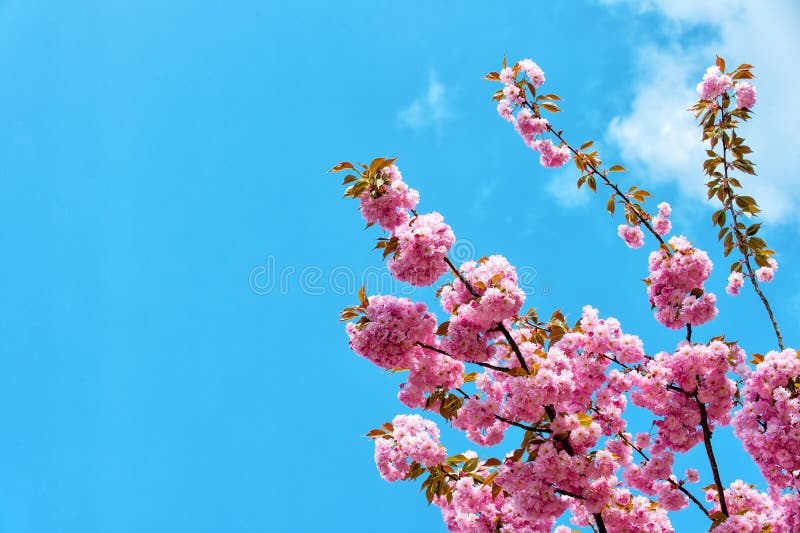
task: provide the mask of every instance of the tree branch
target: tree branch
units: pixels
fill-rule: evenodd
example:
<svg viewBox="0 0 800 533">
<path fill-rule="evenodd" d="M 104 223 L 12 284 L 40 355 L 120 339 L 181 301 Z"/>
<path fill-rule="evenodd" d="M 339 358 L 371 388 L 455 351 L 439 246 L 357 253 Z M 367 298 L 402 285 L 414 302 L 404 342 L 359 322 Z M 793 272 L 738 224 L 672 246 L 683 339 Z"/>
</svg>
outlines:
<svg viewBox="0 0 800 533">
<path fill-rule="evenodd" d="M 716 460 L 714 454 L 711 442 L 712 433 L 709 427 L 708 418 L 705 404 L 698 399 L 694 398 L 697 404 L 701 415 L 701 423 L 706 451 L 712 471 L 715 483 L 717 487 L 721 511 L 726 517 L 729 516 L 724 493 L 724 487 L 721 480 Z"/>
</svg>

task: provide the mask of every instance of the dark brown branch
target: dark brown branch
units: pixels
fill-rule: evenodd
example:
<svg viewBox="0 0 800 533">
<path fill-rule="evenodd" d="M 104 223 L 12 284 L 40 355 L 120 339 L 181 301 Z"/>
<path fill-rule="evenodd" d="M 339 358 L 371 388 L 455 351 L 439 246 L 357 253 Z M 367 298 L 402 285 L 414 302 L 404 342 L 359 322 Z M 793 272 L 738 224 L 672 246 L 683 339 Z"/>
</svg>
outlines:
<svg viewBox="0 0 800 533">
<path fill-rule="evenodd" d="M 691 324 L 687 323 L 686 326 L 686 338 L 687 342 L 691 342 L 692 332 L 692 328 Z"/>
<path fill-rule="evenodd" d="M 708 418 L 705 404 L 699 400 L 695 399 L 700 412 L 704 443 L 714 479 L 717 488 L 721 511 L 726 517 L 729 516 L 725 499 L 724 488 L 720 476 L 719 471 L 711 443 L 712 433 L 709 427 Z"/>
<path fill-rule="evenodd" d="M 507 418 L 500 415 L 494 414 L 495 418 L 510 425 L 512 425 L 528 431 L 542 433 L 549 433 L 552 431 L 547 428 L 541 428 L 533 426 L 526 425 L 512 420 Z"/>
<path fill-rule="evenodd" d="M 491 370 L 496 370 L 499 372 L 503 372 L 507 374 L 511 374 L 511 369 L 500 366 L 494 365 L 487 363 L 483 363 L 479 361 L 464 361 L 465 363 L 469 363 L 487 368 Z M 416 345 L 427 350 L 432 350 L 446 356 L 456 358 L 451 355 L 442 349 L 423 342 L 418 342 Z"/>
</svg>

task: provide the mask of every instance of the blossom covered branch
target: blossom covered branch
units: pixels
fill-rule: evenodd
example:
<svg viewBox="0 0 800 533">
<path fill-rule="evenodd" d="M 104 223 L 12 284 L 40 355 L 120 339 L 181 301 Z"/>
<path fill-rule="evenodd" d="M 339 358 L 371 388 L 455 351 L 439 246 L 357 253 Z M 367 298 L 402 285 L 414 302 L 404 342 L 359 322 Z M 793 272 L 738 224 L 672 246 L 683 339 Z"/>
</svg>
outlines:
<svg viewBox="0 0 800 533">
<path fill-rule="evenodd" d="M 641 338 L 623 331 L 620 322 L 587 305 L 573 324 L 558 310 L 543 322 L 534 308 L 522 313 L 525 295 L 519 287 L 515 268 L 502 256 L 495 255 L 457 265 L 447 256 L 456 236 L 440 213 L 418 214 L 419 193 L 406 185 L 394 159 L 377 158 L 369 164 L 339 163 L 331 171 L 345 173 L 346 196 L 358 200 L 363 218 L 389 233 L 376 242 L 393 277 L 415 286 L 431 286 L 449 271 L 453 276 L 435 294 L 447 320 L 441 321 L 425 304 L 389 295 L 368 296 L 362 287 L 358 304 L 341 312 L 353 351 L 381 368 L 409 373 L 397 397 L 404 405 L 436 414 L 478 446 L 488 447 L 514 441 L 503 457 L 480 457 L 472 450 L 448 456 L 436 423 L 417 414 L 399 416 L 366 434 L 375 441 L 375 459 L 380 475 L 388 481 L 422 479 L 426 500 L 440 508 L 447 529 L 456 532 L 569 532 L 555 522 L 566 512 L 574 525 L 599 531 L 672 532 L 669 514 L 695 504 L 718 532 L 760 531 L 768 525 L 773 533 L 786 533 L 799 530 L 798 489 L 800 426 L 798 422 L 800 360 L 792 349 L 754 357 L 755 369 L 748 365 L 743 349 L 719 336 L 705 343 L 691 342 L 691 328 L 711 321 L 717 316 L 716 296 L 705 288 L 712 270 L 711 259 L 682 235 L 671 235 L 671 207 L 663 201 L 652 214 L 643 207 L 650 193 L 635 186 L 626 191 L 607 176 L 625 169 L 618 164 L 605 169 L 590 141 L 575 149 L 540 112 L 558 112 L 556 94 L 536 94 L 545 82 L 544 71 L 530 59 L 506 65 L 486 78 L 504 84 L 495 94 L 500 116 L 511 123 L 545 168 L 560 167 L 572 159 L 581 174 L 577 186 L 604 184 L 612 191 L 606 207 L 612 215 L 619 204 L 627 221 L 616 230 L 630 248 L 644 247 L 644 227 L 658 242 L 648 261 L 647 296 L 658 322 L 671 329 L 687 328 L 687 336 L 672 349 L 647 356 Z M 731 423 L 769 482 L 769 494 L 759 493 L 739 480 L 725 487 L 712 445 L 713 430 Z M 689 468 L 680 479 L 673 471 L 675 457 L 704 443 L 714 482 L 704 489 L 709 510 L 685 486 L 701 480 L 697 471 Z M 630 432 L 625 414 L 629 402 L 652 413 L 655 434 Z M 741 86 L 735 96 L 744 108 L 755 103 L 755 91 Z M 740 202 L 728 190 L 727 213 Z M 758 262 L 761 255 L 750 246 L 751 255 Z M 725 149 L 720 164 L 727 167 Z M 741 229 L 734 218 L 733 233 Z"/>
</svg>

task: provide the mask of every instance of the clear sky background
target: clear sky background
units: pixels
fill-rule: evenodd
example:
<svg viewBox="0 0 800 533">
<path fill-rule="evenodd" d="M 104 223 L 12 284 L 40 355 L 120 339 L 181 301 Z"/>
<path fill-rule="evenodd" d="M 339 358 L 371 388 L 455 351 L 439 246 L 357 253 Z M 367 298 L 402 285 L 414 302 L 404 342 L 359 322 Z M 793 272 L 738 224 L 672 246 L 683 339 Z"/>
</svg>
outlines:
<svg viewBox="0 0 800 533">
<path fill-rule="evenodd" d="M 507 55 L 512 61 L 530 56 L 546 70 L 548 88 L 565 99 L 556 123 L 574 143 L 596 138 L 605 160 L 629 167 L 621 182 L 644 186 L 673 205 L 674 228 L 711 253 L 717 265 L 707 287 L 719 296 L 720 318 L 696 330 L 697 341 L 722 333 L 755 353 L 776 347 L 764 312 L 749 293 L 735 300 L 723 294 L 727 272 L 704 199 L 699 133 L 689 112 L 695 85 L 715 56 L 756 65 L 759 98 L 753 123 L 746 128 L 760 175 L 745 182 L 765 210 L 764 237 L 777 251 L 781 269 L 767 291 L 790 346 L 798 346 L 798 159 L 800 140 L 796 100 L 799 8 L 792 2 L 617 1 L 498 3 L 481 2 L 76 1 L 0 1 L 0 251 L 0 533 L 302 532 L 441 531 L 441 519 L 411 484 L 386 484 L 377 476 L 365 432 L 406 409 L 395 399 L 399 377 L 386 375 L 349 351 L 338 311 L 356 301 L 355 290 L 366 281 L 370 293 L 396 292 L 431 302 L 434 289 L 412 291 L 390 281 L 373 246 L 378 230 L 365 231 L 354 202 L 341 201 L 340 179 L 324 173 L 335 162 L 396 154 L 406 180 L 422 194 L 421 211 L 441 211 L 456 233 L 461 258 L 503 253 L 526 275 L 527 304 L 547 313 L 559 307 L 573 319 L 587 302 L 620 319 L 626 331 L 642 334 L 648 353 L 673 349 L 682 334 L 661 329 L 652 317 L 642 282 L 652 241 L 639 251 L 626 249 L 604 209 L 605 198 L 574 194 L 574 169 L 546 171 L 494 109 L 491 84 L 480 79 Z M 739 477 L 765 485 L 724 429 L 717 441 L 726 483 Z M 674 519 L 678 531 L 705 531 L 698 512 Z M 444 440 L 453 454 L 473 446 L 449 432 Z"/>
</svg>

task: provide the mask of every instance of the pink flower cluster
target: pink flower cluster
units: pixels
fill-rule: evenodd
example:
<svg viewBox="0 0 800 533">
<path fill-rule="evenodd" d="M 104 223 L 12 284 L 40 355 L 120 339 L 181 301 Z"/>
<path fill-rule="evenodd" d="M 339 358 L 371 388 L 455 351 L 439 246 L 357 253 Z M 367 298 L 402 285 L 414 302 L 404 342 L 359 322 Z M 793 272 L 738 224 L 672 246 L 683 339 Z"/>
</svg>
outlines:
<svg viewBox="0 0 800 533">
<path fill-rule="evenodd" d="M 448 268 L 444 260 L 450 248 L 455 241 L 455 237 L 450 227 L 439 213 L 435 212 L 414 217 L 408 224 L 403 224 L 394 228 L 393 235 L 398 239 L 397 253 L 388 263 L 389 270 L 396 279 L 407 282 L 416 286 L 426 286 L 435 282 Z"/>
<path fill-rule="evenodd" d="M 736 100 L 736 108 L 752 108 L 756 102 L 756 89 L 752 84 L 745 82 L 738 82 L 734 84 L 734 89 Z"/>
<path fill-rule="evenodd" d="M 455 240 L 455 236 L 440 214 L 435 212 L 410 218 L 409 211 L 415 208 L 419 201 L 419 194 L 404 183 L 398 167 L 393 165 L 381 169 L 376 180 L 360 197 L 360 208 L 363 216 L 370 225 L 377 222 L 382 228 L 391 232 L 393 238 L 397 239 L 396 253 L 389 262 L 388 267 L 391 273 L 396 279 L 418 286 L 426 286 L 435 282 L 448 268 L 444 259 Z"/>
<path fill-rule="evenodd" d="M 623 364 L 637 364 L 643 359 L 644 353 L 641 341 L 637 337 L 622 333 L 617 319 L 599 319 L 597 310 L 588 306 L 584 308 L 579 331 L 568 333 L 545 353 L 538 343 L 530 341 L 533 330 L 526 328 L 514 329 L 511 334 L 531 372 L 531 376 L 511 376 L 506 373 L 490 370 L 479 376 L 475 383 L 482 394 L 482 399 L 469 398 L 459 412 L 453 422 L 455 427 L 466 432 L 469 439 L 483 446 L 497 444 L 507 426 L 494 418 L 495 413 L 506 419 L 521 422 L 537 423 L 546 417 L 545 406 L 550 405 L 559 414 L 551 422 L 551 429 L 557 433 L 570 433 L 569 442 L 575 453 L 582 453 L 596 445 L 602 435 L 611 435 L 626 428 L 622 416 L 626 403 L 623 392 L 628 389 L 616 382 L 604 388 L 605 371 L 613 358 Z M 507 345 L 502 349 L 495 350 L 490 360 L 493 365 L 516 369 L 520 364 Z M 590 407 L 594 409 L 591 421 L 582 418 Z"/>
<path fill-rule="evenodd" d="M 686 324 L 697 326 L 712 320 L 717 314 L 716 299 L 714 293 L 704 292 L 703 285 L 712 271 L 712 263 L 704 251 L 693 248 L 688 240 L 682 236 L 670 238 L 669 243 L 674 251 L 671 255 L 662 249 L 652 252 L 649 257 L 649 269 L 650 273 L 648 291 L 649 301 L 656 309 L 655 316 L 658 322 L 671 329 L 680 329 Z"/>
<path fill-rule="evenodd" d="M 728 282 L 726 288 L 727 293 L 733 296 L 737 296 L 740 294 L 740 290 L 744 284 L 744 275 L 740 272 L 731 272 L 728 278 Z"/>
<path fill-rule="evenodd" d="M 512 317 L 518 313 L 524 301 L 525 295 L 518 285 L 516 271 L 503 256 L 495 255 L 477 262 L 469 261 L 460 266 L 460 270 L 469 284 L 475 292 L 475 297 L 460 279 L 456 279 L 453 284 L 443 287 L 441 295 L 441 304 L 445 311 L 453 315 L 450 320 L 447 337 L 442 343 L 445 350 L 453 356 L 466 361 L 486 361 L 491 355 L 492 349 L 487 343 L 497 336 L 497 332 L 487 332 L 497 324 Z"/>
<path fill-rule="evenodd" d="M 408 221 L 409 217 L 407 210 L 414 209 L 419 201 L 419 193 L 415 190 L 410 188 L 403 182 L 401 174 L 397 166 L 393 165 L 382 169 L 376 182 L 373 187 L 361 194 L 360 198 L 360 209 L 363 217 L 367 220 L 368 224 L 378 223 L 384 230 L 391 231 L 396 227 Z"/>
<path fill-rule="evenodd" d="M 771 282 L 774 278 L 774 274 L 778 269 L 778 264 L 776 260 L 771 257 L 768 261 L 770 266 L 760 267 L 755 271 L 755 275 L 759 282 L 766 283 Z"/>
<path fill-rule="evenodd" d="M 697 94 L 703 100 L 713 100 L 733 87 L 733 83 L 731 77 L 721 72 L 719 68 L 715 65 L 708 68 L 701 82 L 697 86 Z"/>
<path fill-rule="evenodd" d="M 409 369 L 409 375 L 407 384 L 402 385 L 402 389 L 398 395 L 399 400 L 409 408 L 424 407 L 426 403 L 425 393 L 431 393 L 439 387 L 446 389 L 454 389 L 460 387 L 463 383 L 464 364 L 445 355 L 429 349 L 418 349 Z"/>
<path fill-rule="evenodd" d="M 773 533 L 795 533 L 799 530 L 794 527 L 798 510 L 783 506 L 784 501 L 796 505 L 791 499 L 779 500 L 777 505 L 767 494 L 757 491 L 750 485 L 741 480 L 735 480 L 728 488 L 724 489 L 727 508 L 729 516 L 725 521 L 714 529 L 714 533 L 762 533 L 766 531 Z M 706 493 L 706 500 L 715 502 L 711 512 L 715 513 L 720 512 L 717 489 L 711 488 Z"/>
<path fill-rule="evenodd" d="M 548 130 L 550 124 L 545 118 L 535 116 L 529 107 L 523 107 L 514 117 L 514 107 L 525 105 L 524 95 L 517 81 L 517 76 L 520 71 L 526 75 L 530 84 L 535 88 L 540 87 L 545 81 L 545 75 L 539 66 L 530 59 L 523 59 L 514 68 L 508 67 L 503 68 L 499 75 L 500 81 L 504 84 L 503 93 L 503 99 L 498 103 L 497 110 L 499 115 L 505 120 L 512 123 L 528 147 L 540 153 L 540 162 L 543 167 L 549 168 L 561 167 L 569 161 L 571 154 L 569 147 L 565 145 L 556 146 L 548 139 L 536 138 Z"/>
<path fill-rule="evenodd" d="M 631 399 L 634 405 L 645 408 L 664 419 L 655 421 L 658 432 L 656 443 L 660 448 L 665 447 L 678 452 L 686 452 L 702 440 L 702 432 L 699 427 L 701 419 L 698 401 L 705 405 L 710 427 L 727 425 L 730 421 L 736 384 L 726 376 L 729 371 L 745 373 L 744 352 L 738 346 L 715 340 L 707 345 L 691 344 L 683 340 L 674 353 L 661 352 L 645 363 L 645 375 L 636 375 L 633 382 L 636 387 L 631 393 Z"/>
<path fill-rule="evenodd" d="M 566 145 L 555 146 L 548 138 L 544 140 L 538 140 L 534 141 L 530 144 L 531 148 L 540 153 L 540 164 L 546 168 L 554 168 L 561 167 L 569 161 L 571 154 L 569 147 Z"/>
<path fill-rule="evenodd" d="M 669 203 L 665 202 L 661 202 L 658 206 L 658 213 L 652 220 L 652 226 L 657 234 L 663 236 L 667 235 L 672 230 L 672 225 L 670 220 L 671 212 L 671 207 Z"/>
<path fill-rule="evenodd" d="M 374 457 L 380 475 L 387 481 L 391 482 L 404 479 L 410 470 L 411 465 L 409 461 L 418 463 L 426 467 L 431 467 L 441 463 L 446 459 L 447 455 L 446 449 L 439 443 L 440 432 L 435 423 L 418 415 L 398 415 L 392 421 L 393 431 L 390 438 L 380 438 L 375 440 L 375 452 Z"/>
<path fill-rule="evenodd" d="M 625 242 L 628 247 L 635 249 L 642 247 L 644 243 L 644 235 L 641 229 L 638 225 L 630 225 L 622 224 L 618 226 L 618 234 Z"/>
<path fill-rule="evenodd" d="M 528 146 L 534 147 L 535 136 L 543 133 L 547 131 L 548 123 L 547 119 L 534 117 L 532 112 L 526 108 L 520 110 L 517 115 L 514 125 L 515 129 L 521 136 Z"/>
<path fill-rule="evenodd" d="M 366 323 L 348 323 L 346 327 L 351 349 L 380 367 L 386 369 L 410 367 L 419 352 L 418 342 L 431 342 L 435 339 L 436 319 L 435 315 L 427 311 L 425 303 L 417 303 L 391 296 L 370 296 L 365 313 Z"/>
<path fill-rule="evenodd" d="M 743 407 L 734 417 L 735 434 L 741 439 L 747 452 L 753 457 L 775 495 L 785 488 L 791 488 L 800 492 L 800 479 L 798 475 L 800 468 L 800 399 L 798 395 L 798 385 L 800 381 L 800 358 L 795 350 L 788 349 L 781 352 L 770 351 L 747 379 L 742 393 Z"/>
</svg>

